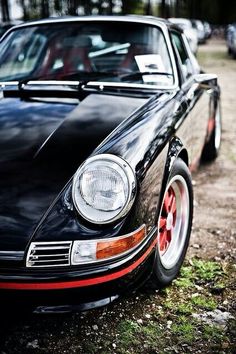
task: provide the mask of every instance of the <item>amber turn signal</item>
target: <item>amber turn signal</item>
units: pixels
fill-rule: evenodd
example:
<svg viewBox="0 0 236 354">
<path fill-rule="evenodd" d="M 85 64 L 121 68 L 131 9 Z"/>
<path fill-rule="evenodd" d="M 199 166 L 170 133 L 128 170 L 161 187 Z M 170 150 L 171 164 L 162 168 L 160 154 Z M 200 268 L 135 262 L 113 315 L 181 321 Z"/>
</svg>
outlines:
<svg viewBox="0 0 236 354">
<path fill-rule="evenodd" d="M 71 264 L 82 264 L 105 260 L 119 256 L 131 251 L 141 243 L 145 239 L 146 235 L 146 226 L 144 223 L 140 228 L 126 235 L 102 240 L 86 240 L 74 241 L 72 249 L 71 258 Z"/>
<path fill-rule="evenodd" d="M 145 225 L 142 225 L 139 229 L 134 232 L 120 238 L 109 241 L 102 241 L 97 243 L 96 256 L 97 259 L 104 259 L 108 258 L 113 257 L 126 252 L 134 248 L 145 238 L 146 234 L 146 229 Z"/>
</svg>

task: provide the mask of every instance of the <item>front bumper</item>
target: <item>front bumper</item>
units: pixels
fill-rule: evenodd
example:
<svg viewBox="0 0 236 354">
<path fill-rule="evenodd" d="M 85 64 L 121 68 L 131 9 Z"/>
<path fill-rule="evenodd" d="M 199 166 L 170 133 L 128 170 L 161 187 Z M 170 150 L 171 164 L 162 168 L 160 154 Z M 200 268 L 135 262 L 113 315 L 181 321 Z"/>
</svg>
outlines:
<svg viewBox="0 0 236 354">
<path fill-rule="evenodd" d="M 154 260 L 157 240 L 155 227 L 148 235 L 139 247 L 122 258 L 108 262 L 104 262 L 88 266 L 77 266 L 56 270 L 43 269 L 45 271 L 26 268 L 22 269 L 2 269 L 0 276 L 0 298 L 2 304 L 10 304 L 10 306 L 22 304 L 29 305 L 38 312 L 66 312 L 76 310 L 85 310 L 106 305 L 113 301 L 125 293 L 136 288 L 146 281 L 151 274 Z"/>
</svg>

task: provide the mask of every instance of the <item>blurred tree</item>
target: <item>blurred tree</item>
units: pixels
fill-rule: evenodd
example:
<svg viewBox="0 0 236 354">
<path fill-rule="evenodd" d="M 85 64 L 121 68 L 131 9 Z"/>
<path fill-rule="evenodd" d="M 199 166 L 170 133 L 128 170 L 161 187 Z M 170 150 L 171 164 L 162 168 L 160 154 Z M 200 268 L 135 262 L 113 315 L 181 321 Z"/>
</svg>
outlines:
<svg viewBox="0 0 236 354">
<path fill-rule="evenodd" d="M 148 0 L 146 5 L 145 12 L 146 15 L 152 15 L 152 11 L 151 0 Z"/>
<path fill-rule="evenodd" d="M 69 0 L 68 3 L 68 14 L 71 15 L 76 15 L 77 13 L 77 9 L 78 5 L 76 0 Z"/>
<path fill-rule="evenodd" d="M 84 14 L 87 15 L 91 15 L 92 13 L 92 7 L 91 0 L 80 0 L 80 7 L 81 5 L 84 9 Z"/>
<path fill-rule="evenodd" d="M 53 6 L 56 13 L 61 14 L 62 12 L 63 7 L 62 6 L 62 1 L 60 0 L 54 0 L 54 4 Z"/>
<path fill-rule="evenodd" d="M 44 18 L 48 17 L 50 16 L 49 9 L 49 2 L 46 0 L 41 0 L 41 17 Z"/>
<path fill-rule="evenodd" d="M 22 8 L 23 14 L 23 20 L 26 21 L 29 19 L 28 8 L 26 5 L 25 0 L 20 0 L 20 4 Z"/>
<path fill-rule="evenodd" d="M 168 0 L 168 4 L 166 0 L 161 0 L 160 11 L 160 16 L 164 18 L 167 18 L 171 16 L 171 8 L 170 3 Z"/>
<path fill-rule="evenodd" d="M 130 0 L 122 0 L 122 14 L 135 14 L 135 13 L 139 14 L 143 14 L 144 12 L 144 3 L 142 1 Z"/>
<path fill-rule="evenodd" d="M 177 0 L 175 2 L 175 12 L 174 10 L 175 13 L 175 17 L 180 17 L 180 2 L 181 1 Z"/>
<path fill-rule="evenodd" d="M 160 12 L 161 17 L 165 18 L 166 16 L 166 4 L 165 0 L 162 0 L 161 3 L 161 14 Z"/>
<path fill-rule="evenodd" d="M 99 14 L 103 15 L 116 13 L 129 14 L 141 14 L 161 16 L 165 18 L 172 16 L 181 17 L 194 18 L 208 21 L 213 24 L 224 24 L 231 23 L 236 21 L 236 0 L 232 1 L 220 0 L 161 0 L 157 1 L 151 0 L 49 0 L 17 0 L 22 9 L 24 20 L 33 19 L 50 16 L 51 14 L 60 16 L 63 15 L 74 15 L 83 14 L 88 15 L 95 14 Z M 10 0 L 0 0 L 0 14 L 4 22 L 10 20 L 9 6 Z"/>
<path fill-rule="evenodd" d="M 10 21 L 9 6 L 8 0 L 1 0 L 1 7 L 2 17 L 2 21 L 5 22 Z"/>
</svg>

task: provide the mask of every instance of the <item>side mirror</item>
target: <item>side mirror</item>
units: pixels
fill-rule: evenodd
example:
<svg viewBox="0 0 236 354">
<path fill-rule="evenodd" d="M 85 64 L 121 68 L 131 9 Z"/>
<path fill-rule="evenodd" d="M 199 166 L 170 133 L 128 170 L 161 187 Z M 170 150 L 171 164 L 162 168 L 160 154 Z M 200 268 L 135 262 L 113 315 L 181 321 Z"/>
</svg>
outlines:
<svg viewBox="0 0 236 354">
<path fill-rule="evenodd" d="M 207 89 L 211 89 L 212 87 L 217 85 L 217 75 L 215 74 L 198 74 L 194 75 L 194 81 L 202 88 Z"/>
</svg>

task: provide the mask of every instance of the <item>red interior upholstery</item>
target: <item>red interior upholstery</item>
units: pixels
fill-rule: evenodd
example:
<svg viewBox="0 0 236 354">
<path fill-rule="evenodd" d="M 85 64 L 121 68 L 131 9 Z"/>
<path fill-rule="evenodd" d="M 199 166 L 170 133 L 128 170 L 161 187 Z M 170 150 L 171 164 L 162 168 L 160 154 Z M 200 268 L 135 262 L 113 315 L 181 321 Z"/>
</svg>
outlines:
<svg viewBox="0 0 236 354">
<path fill-rule="evenodd" d="M 92 71 L 92 67 L 91 62 L 88 55 L 89 53 L 89 46 L 84 46 L 85 42 L 74 41 L 70 40 L 71 43 L 63 43 L 63 41 L 59 43 L 54 43 L 49 45 L 44 59 L 38 75 L 42 77 L 46 77 L 51 76 L 56 79 L 63 77 L 65 75 L 76 72 L 79 69 L 77 68 L 82 66 L 82 70 L 88 71 Z M 55 64 L 57 60 L 61 64 L 59 68 L 55 68 Z M 82 46 L 78 45 L 82 44 Z"/>
</svg>

